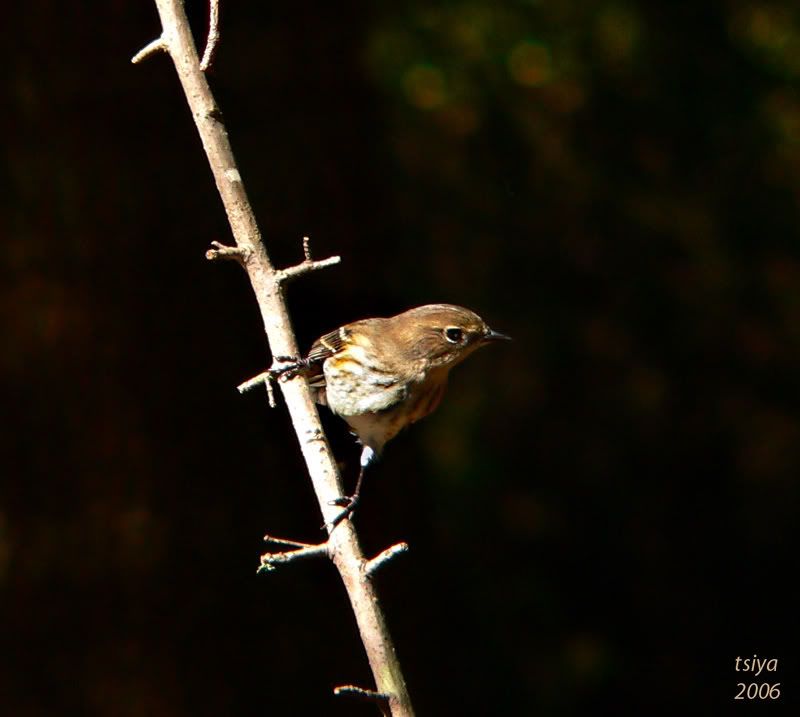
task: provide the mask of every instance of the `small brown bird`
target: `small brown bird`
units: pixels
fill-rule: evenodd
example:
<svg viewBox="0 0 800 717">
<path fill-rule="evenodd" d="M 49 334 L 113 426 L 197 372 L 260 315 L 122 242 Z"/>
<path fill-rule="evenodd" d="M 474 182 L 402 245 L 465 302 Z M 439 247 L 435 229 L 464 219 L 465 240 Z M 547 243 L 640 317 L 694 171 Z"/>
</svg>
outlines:
<svg viewBox="0 0 800 717">
<path fill-rule="evenodd" d="M 439 404 L 445 391 L 449 371 L 478 348 L 496 340 L 509 340 L 507 336 L 494 331 L 476 314 L 462 307 L 444 304 L 419 306 L 390 318 L 372 318 L 350 323 L 317 339 L 305 359 L 277 358 L 283 364 L 271 370 L 274 377 L 288 378 L 301 373 L 307 377 L 316 402 L 324 405 L 347 422 L 363 446 L 359 476 L 353 495 L 334 501 L 346 509 L 334 520 L 334 525 L 351 515 L 358 501 L 365 469 L 381 452 L 385 444 L 404 428 L 430 414 Z"/>
</svg>

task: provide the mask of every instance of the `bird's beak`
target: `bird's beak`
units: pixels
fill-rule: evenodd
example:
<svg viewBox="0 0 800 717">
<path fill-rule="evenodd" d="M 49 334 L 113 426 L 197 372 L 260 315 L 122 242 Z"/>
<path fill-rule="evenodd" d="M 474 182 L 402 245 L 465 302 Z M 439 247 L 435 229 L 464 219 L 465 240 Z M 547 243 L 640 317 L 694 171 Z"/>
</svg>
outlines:
<svg viewBox="0 0 800 717">
<path fill-rule="evenodd" d="M 508 341 L 513 340 L 508 336 L 503 334 L 490 329 L 489 329 L 487 333 L 485 334 L 484 339 L 485 342 L 502 341 Z"/>
</svg>

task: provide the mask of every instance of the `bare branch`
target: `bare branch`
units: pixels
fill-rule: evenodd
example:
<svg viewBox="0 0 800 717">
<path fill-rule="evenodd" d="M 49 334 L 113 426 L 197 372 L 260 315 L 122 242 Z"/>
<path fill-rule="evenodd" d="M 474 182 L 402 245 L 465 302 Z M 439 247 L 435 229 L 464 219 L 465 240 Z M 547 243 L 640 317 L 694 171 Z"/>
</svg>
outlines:
<svg viewBox="0 0 800 717">
<path fill-rule="evenodd" d="M 306 245 L 303 263 L 280 272 L 276 270 L 268 256 L 229 143 L 227 131 L 198 59 L 182 0 L 155 0 L 162 26 L 161 39 L 149 45 L 133 59 L 138 62 L 156 51 L 166 48 L 173 62 L 205 151 L 230 224 L 236 248 L 214 244 L 207 255 L 211 258 L 238 258 L 246 270 L 257 300 L 272 356 L 299 356 L 281 284 L 290 278 L 339 262 L 338 256 L 314 262 Z M 351 521 L 344 521 L 332 530 L 325 546 L 303 546 L 287 553 L 267 554 L 273 556 L 300 553 L 305 557 L 327 554 L 339 572 L 348 595 L 376 685 L 375 695 L 386 703 L 393 717 L 413 717 L 413 710 L 402 672 L 374 586 L 362 571 L 366 561 Z M 302 380 L 286 380 L 279 383 L 294 427 L 324 522 L 331 523 L 339 512 L 333 501 L 343 494 L 337 466 L 323 431 L 307 382 Z M 267 565 L 294 560 L 298 558 L 268 558 Z"/>
<path fill-rule="evenodd" d="M 219 4 L 218 0 L 210 0 L 209 15 L 209 30 L 205 48 L 200 65 L 200 69 L 204 72 L 208 70 L 212 63 L 219 39 Z"/>
<path fill-rule="evenodd" d="M 328 553 L 328 543 L 327 542 L 316 545 L 309 545 L 290 551 L 270 553 L 263 554 L 260 559 L 261 564 L 257 572 L 263 572 L 275 570 L 278 565 L 286 564 L 294 561 L 319 557 L 327 557 Z"/>
<path fill-rule="evenodd" d="M 374 558 L 368 561 L 364 566 L 364 572 L 366 576 L 371 578 L 374 574 L 390 561 L 397 556 L 408 551 L 409 547 L 407 543 L 403 542 L 391 546 L 383 551 Z"/>
<path fill-rule="evenodd" d="M 303 237 L 303 243 L 304 261 L 296 265 L 277 271 L 277 277 L 280 282 L 285 282 L 307 273 L 329 267 L 340 263 L 342 257 L 334 256 L 325 259 L 316 261 L 311 259 L 310 244 L 309 237 Z"/>
<path fill-rule="evenodd" d="M 134 55 L 131 60 L 132 64 L 138 64 L 152 55 L 158 52 L 167 52 L 168 50 L 167 44 L 164 42 L 163 37 L 159 37 L 151 42 Z"/>
</svg>

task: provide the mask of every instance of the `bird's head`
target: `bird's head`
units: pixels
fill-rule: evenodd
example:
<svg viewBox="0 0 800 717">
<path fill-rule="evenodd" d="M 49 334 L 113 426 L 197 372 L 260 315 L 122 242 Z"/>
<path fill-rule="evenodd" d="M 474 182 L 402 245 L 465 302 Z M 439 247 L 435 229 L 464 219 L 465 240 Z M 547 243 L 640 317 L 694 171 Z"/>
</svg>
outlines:
<svg viewBox="0 0 800 717">
<path fill-rule="evenodd" d="M 509 340 L 509 337 L 492 330 L 477 314 L 463 307 L 445 304 L 434 304 L 414 308 L 392 318 L 394 334 L 409 353 L 409 358 L 416 360 L 424 360 L 428 369 L 451 368 L 464 359 L 479 347 L 498 340 Z"/>
</svg>

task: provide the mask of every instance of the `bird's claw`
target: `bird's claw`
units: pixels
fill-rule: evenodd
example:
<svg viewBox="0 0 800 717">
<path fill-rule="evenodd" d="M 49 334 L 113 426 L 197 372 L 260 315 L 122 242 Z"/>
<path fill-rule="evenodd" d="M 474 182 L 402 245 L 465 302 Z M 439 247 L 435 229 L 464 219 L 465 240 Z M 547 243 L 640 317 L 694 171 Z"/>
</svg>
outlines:
<svg viewBox="0 0 800 717">
<path fill-rule="evenodd" d="M 274 356 L 273 365 L 267 370 L 273 380 L 287 381 L 294 378 L 308 368 L 308 361 L 298 356 Z"/>
<path fill-rule="evenodd" d="M 324 524 L 321 528 L 331 531 L 343 521 L 347 519 L 351 518 L 359 502 L 359 495 L 344 496 L 328 501 L 328 505 L 343 507 L 344 509 L 328 523 Z"/>
</svg>

